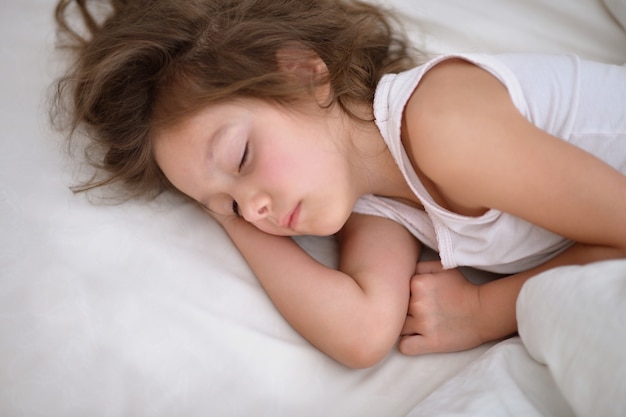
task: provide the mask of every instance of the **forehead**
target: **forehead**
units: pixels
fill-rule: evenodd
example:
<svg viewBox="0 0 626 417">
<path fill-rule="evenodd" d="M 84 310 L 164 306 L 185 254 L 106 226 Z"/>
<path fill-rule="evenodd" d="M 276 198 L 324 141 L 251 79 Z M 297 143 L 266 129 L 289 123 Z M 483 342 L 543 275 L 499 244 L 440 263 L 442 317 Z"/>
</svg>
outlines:
<svg viewBox="0 0 626 417">
<path fill-rule="evenodd" d="M 212 157 L 212 139 L 219 130 L 225 115 L 226 106 L 220 104 L 208 106 L 169 126 L 161 128 L 155 130 L 152 136 L 154 157 L 158 166 L 171 183 L 182 192 L 194 198 L 193 189 L 198 186 L 197 181 L 198 167 L 203 166 L 210 170 L 211 164 L 206 164 Z"/>
<path fill-rule="evenodd" d="M 188 145 L 192 142 L 209 139 L 226 124 L 230 123 L 235 119 L 240 118 L 242 114 L 254 111 L 255 106 L 260 105 L 251 100 L 238 99 L 224 102 L 213 103 L 202 108 L 174 123 L 170 125 L 155 129 L 153 136 L 154 145 L 157 162 L 159 162 L 159 149 Z"/>
</svg>

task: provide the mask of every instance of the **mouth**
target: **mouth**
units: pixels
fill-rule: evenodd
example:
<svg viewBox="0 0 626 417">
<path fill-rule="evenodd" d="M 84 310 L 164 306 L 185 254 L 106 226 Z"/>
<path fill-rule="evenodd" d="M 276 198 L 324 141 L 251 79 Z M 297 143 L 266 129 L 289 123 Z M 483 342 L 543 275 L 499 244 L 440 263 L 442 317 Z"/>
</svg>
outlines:
<svg viewBox="0 0 626 417">
<path fill-rule="evenodd" d="M 299 215 L 301 206 L 301 203 L 298 203 L 298 204 L 289 214 L 285 216 L 281 222 L 281 226 L 293 230 L 297 225 Z"/>
</svg>

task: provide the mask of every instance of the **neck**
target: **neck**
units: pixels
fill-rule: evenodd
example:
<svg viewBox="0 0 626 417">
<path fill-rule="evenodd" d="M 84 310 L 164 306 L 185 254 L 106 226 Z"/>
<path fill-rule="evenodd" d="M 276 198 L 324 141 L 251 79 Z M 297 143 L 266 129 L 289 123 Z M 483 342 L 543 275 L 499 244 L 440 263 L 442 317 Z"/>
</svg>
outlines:
<svg viewBox="0 0 626 417">
<path fill-rule="evenodd" d="M 361 194 L 373 194 L 386 197 L 412 201 L 417 200 L 410 189 L 389 150 L 377 126 L 373 123 L 363 123 L 350 119 L 351 129 L 351 136 L 346 154 L 349 163 L 352 168 L 353 176 Z"/>
</svg>

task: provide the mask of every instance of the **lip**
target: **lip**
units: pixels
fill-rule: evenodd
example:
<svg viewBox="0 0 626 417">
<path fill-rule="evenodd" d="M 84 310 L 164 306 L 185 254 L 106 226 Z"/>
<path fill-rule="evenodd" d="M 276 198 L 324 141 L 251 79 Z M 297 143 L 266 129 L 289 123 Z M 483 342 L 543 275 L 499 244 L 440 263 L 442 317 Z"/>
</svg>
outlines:
<svg viewBox="0 0 626 417">
<path fill-rule="evenodd" d="M 281 222 L 281 226 L 284 227 L 294 230 L 297 224 L 301 206 L 301 203 L 298 203 L 296 207 L 287 215 L 285 216 Z"/>
</svg>

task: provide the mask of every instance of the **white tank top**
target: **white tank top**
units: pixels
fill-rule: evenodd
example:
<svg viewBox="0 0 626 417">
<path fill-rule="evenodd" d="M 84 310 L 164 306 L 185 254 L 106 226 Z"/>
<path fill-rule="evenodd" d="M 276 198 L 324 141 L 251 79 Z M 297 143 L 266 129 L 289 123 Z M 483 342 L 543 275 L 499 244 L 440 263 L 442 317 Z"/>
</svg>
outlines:
<svg viewBox="0 0 626 417">
<path fill-rule="evenodd" d="M 390 218 L 405 226 L 412 234 L 426 245 L 439 252 L 444 267 L 470 266 L 498 273 L 516 273 L 544 263 L 571 245 L 571 241 L 510 214 L 493 209 L 478 217 L 463 216 L 447 210 L 436 203 L 419 180 L 401 143 L 400 132 L 404 107 L 424 74 L 437 63 L 450 58 L 463 58 L 490 72 L 505 85 L 517 109 L 536 126 L 598 156 L 626 175 L 626 67 L 582 61 L 577 56 L 529 55 L 524 54 L 504 55 L 461 54 L 442 56 L 409 71 L 384 76 L 378 86 L 374 102 L 374 116 L 384 139 L 411 189 L 424 206 L 425 211 L 404 204 L 395 200 L 367 194 L 357 201 L 354 212 Z"/>
</svg>

